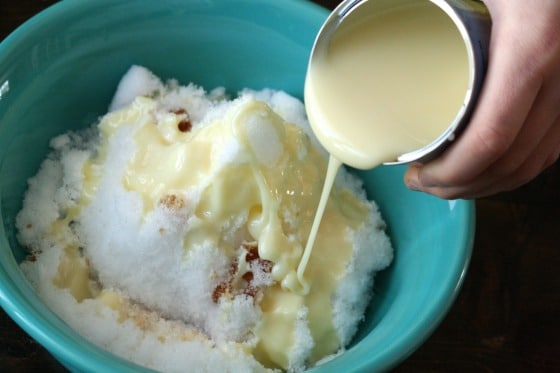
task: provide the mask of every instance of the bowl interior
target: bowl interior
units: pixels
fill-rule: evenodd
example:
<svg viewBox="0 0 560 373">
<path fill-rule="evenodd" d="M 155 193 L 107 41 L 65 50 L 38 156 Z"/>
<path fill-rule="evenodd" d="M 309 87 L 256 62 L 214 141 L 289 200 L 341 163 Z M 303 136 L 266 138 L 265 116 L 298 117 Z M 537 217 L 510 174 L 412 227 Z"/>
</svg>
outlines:
<svg viewBox="0 0 560 373">
<path fill-rule="evenodd" d="M 175 78 L 184 83 L 193 82 L 210 89 L 222 85 L 233 94 L 243 87 L 281 89 L 301 98 L 308 56 L 316 34 L 328 12 L 308 2 L 293 0 L 154 1 L 66 0 L 35 16 L 0 44 L 0 132 L 0 304 L 20 325 L 68 367 L 80 371 L 137 371 L 136 367 L 111 355 L 82 340 L 42 304 L 22 276 L 16 264 L 25 256 L 15 237 L 14 219 L 21 206 L 27 179 L 34 174 L 48 150 L 48 140 L 59 133 L 91 125 L 105 112 L 120 77 L 133 64 L 144 65 L 164 79 Z M 472 201 L 445 201 L 407 190 L 402 183 L 403 166 L 390 166 L 357 173 L 363 178 L 369 196 L 377 201 L 386 221 L 396 252 L 395 260 L 391 267 L 377 277 L 374 300 L 354 341 L 345 354 L 311 371 L 357 371 L 390 368 L 416 349 L 434 329 L 452 303 L 469 260 L 474 230 L 474 209 Z"/>
</svg>

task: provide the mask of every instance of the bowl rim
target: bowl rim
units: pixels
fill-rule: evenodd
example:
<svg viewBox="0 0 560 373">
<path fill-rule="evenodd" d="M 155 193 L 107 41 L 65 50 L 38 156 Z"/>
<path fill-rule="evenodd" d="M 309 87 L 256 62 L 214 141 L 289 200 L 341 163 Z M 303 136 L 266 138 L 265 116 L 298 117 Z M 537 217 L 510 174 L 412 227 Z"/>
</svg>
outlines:
<svg viewBox="0 0 560 373">
<path fill-rule="evenodd" d="M 447 284 L 439 292 L 450 296 L 439 298 L 437 303 L 432 306 L 432 312 L 417 327 L 417 331 L 411 330 L 406 337 L 401 343 L 401 347 L 408 345 L 408 351 L 400 352 L 396 350 L 396 346 L 391 350 L 386 362 L 387 369 L 391 368 L 403 361 L 413 353 L 430 337 L 443 321 L 448 314 L 459 294 L 466 277 L 472 256 L 476 227 L 476 208 L 474 200 L 455 200 L 448 203 L 461 203 L 465 209 L 465 213 L 462 218 L 464 229 L 461 233 L 462 237 L 456 241 L 461 243 L 463 248 L 462 255 L 456 257 L 455 268 L 449 272 L 453 279 L 444 283 Z"/>
<path fill-rule="evenodd" d="M 12 254 L 11 258 L 4 258 L 0 263 L 0 305 L 9 316 L 25 331 L 58 359 L 64 356 L 64 360 L 58 360 L 63 364 L 68 363 L 85 371 L 102 371 L 107 359 L 122 372 L 152 371 L 121 358 L 82 338 L 73 330 L 63 331 L 59 326 L 65 323 L 51 312 L 51 318 L 46 318 L 33 304 L 39 299 L 28 299 L 20 294 L 21 286 L 32 288 L 27 284 L 19 284 L 13 281 L 13 275 L 23 276 Z M 475 222 L 475 201 L 460 200 L 456 202 L 465 207 L 464 219 L 465 227 L 461 241 L 464 245 L 462 256 L 458 257 L 456 263 L 458 269 L 452 272 L 458 274 L 456 281 L 449 281 L 443 291 L 451 296 L 439 299 L 438 306 L 433 308 L 439 312 L 434 312 L 424 319 L 420 329 L 409 332 L 376 361 L 376 366 L 383 370 L 392 368 L 407 358 L 431 335 L 448 313 L 456 298 L 464 281 L 469 264 L 474 244 Z M 0 42 L 0 64 L 6 54 L 39 29 L 67 13 L 83 6 L 85 2 L 81 0 L 65 0 L 52 5 L 27 20 Z M 282 0 L 282 7 L 292 7 L 297 10 L 313 13 L 313 17 L 327 18 L 330 11 L 315 3 L 305 0 Z M 3 216 L 0 217 L 2 235 L 0 245 L 10 247 L 5 234 Z M 352 371 L 361 371 L 369 368 L 370 362 L 364 361 Z M 263 2 L 277 4 L 277 0 L 259 0 Z M 35 323 L 38 319 L 45 322 L 39 326 Z M 314 371 L 317 367 L 309 370 Z M 251 0 L 240 0 L 246 2 Z"/>
</svg>

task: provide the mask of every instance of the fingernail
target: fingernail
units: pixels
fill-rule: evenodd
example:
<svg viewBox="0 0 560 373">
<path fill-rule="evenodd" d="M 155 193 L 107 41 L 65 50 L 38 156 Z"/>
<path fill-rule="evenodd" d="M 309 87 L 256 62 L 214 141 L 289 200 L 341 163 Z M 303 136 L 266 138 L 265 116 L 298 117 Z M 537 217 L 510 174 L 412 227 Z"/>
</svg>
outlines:
<svg viewBox="0 0 560 373">
<path fill-rule="evenodd" d="M 419 191 L 420 189 L 418 178 L 418 167 L 411 166 L 408 170 L 405 175 L 404 181 L 406 186 L 411 190 L 415 191 Z"/>
<path fill-rule="evenodd" d="M 409 180 L 406 180 L 406 184 L 407 188 L 413 191 L 420 191 L 418 184 L 413 181 Z"/>
</svg>

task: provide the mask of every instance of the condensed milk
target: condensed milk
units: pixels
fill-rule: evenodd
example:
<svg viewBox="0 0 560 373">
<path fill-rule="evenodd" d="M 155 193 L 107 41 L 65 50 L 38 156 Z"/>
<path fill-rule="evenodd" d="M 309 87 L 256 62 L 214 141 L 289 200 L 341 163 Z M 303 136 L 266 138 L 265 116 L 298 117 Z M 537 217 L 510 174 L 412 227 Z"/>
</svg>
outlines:
<svg viewBox="0 0 560 373">
<path fill-rule="evenodd" d="M 421 159 L 437 148 L 441 143 L 453 140 L 456 129 L 467 121 L 484 75 L 489 29 L 488 13 L 482 4 L 474 1 L 404 0 L 344 1 L 327 20 L 315 43 L 308 69 L 305 85 L 305 102 L 308 117 L 315 135 L 330 154 L 330 159 L 323 194 L 297 274 L 303 289 L 307 289 L 304 273 L 321 219 L 321 215 L 338 168 L 343 164 L 362 169 L 370 169 L 383 164 L 404 163 Z M 465 12 L 470 10 L 469 17 L 479 17 L 481 22 L 465 22 Z M 481 35 L 474 40 L 468 35 L 474 31 Z"/>
</svg>

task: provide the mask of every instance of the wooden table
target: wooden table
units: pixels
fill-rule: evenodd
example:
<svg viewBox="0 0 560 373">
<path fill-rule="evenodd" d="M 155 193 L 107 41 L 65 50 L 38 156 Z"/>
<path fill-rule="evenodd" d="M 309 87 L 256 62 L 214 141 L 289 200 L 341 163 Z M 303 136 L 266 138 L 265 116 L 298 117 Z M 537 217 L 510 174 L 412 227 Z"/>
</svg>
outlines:
<svg viewBox="0 0 560 373">
<path fill-rule="evenodd" d="M 461 292 L 446 318 L 424 345 L 393 371 L 402 372 L 560 372 L 560 165 L 556 164 L 533 182 L 517 190 L 477 201 L 477 230 L 473 258 Z M 39 345 L 30 338 L 0 310 L 0 372 L 64 372 L 63 368 Z M 24 21 L 37 12 L 55 2 L 54 0 L 0 0 L 0 41 Z M 332 9 L 339 0 L 315 0 L 321 4 Z"/>
</svg>

